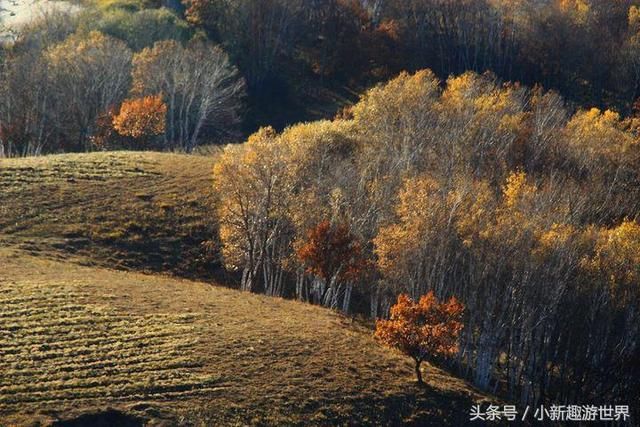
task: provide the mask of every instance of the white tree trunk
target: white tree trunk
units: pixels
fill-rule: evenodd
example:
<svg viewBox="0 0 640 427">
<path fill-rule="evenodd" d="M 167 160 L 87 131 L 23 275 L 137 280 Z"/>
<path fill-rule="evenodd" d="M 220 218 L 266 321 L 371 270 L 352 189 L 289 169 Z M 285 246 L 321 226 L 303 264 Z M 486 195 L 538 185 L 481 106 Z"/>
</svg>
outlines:
<svg viewBox="0 0 640 427">
<path fill-rule="evenodd" d="M 342 311 L 347 314 L 349 313 L 350 304 L 351 296 L 353 288 L 353 284 L 351 283 L 347 283 L 344 294 L 343 302 Z"/>
</svg>

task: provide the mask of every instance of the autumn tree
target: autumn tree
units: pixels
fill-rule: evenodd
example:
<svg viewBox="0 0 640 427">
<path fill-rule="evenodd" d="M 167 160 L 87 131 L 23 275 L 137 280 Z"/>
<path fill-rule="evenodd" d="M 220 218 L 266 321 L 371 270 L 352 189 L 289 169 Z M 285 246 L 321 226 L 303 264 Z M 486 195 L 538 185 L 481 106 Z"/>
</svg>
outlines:
<svg viewBox="0 0 640 427">
<path fill-rule="evenodd" d="M 354 218 L 355 212 L 360 210 L 350 195 L 358 184 L 358 175 L 351 162 L 356 145 L 352 122 L 338 121 L 321 121 L 293 126 L 285 130 L 278 138 L 278 143 L 287 147 L 287 178 L 290 182 L 291 200 L 288 210 L 288 214 L 294 236 L 294 246 L 298 248 L 305 244 L 308 232 L 325 220 L 335 224 L 349 224 L 350 234 L 362 236 L 363 225 L 361 221 L 349 223 L 349 218 Z M 315 275 L 309 273 L 305 264 L 292 252 L 289 262 L 290 270 L 296 276 L 295 293 L 297 298 L 303 301 L 323 299 L 317 295 L 318 288 L 327 284 L 321 285 Z M 354 283 L 348 281 L 344 284 L 346 296 L 350 295 Z"/>
<path fill-rule="evenodd" d="M 239 115 L 245 88 L 243 80 L 222 49 L 203 41 L 193 41 L 186 47 L 175 41 L 160 41 L 136 54 L 133 60 L 133 95 L 140 97 L 162 93 L 167 110 L 166 130 L 164 134 L 166 146 L 190 151 L 195 148 L 204 129 L 223 134 L 230 132 L 239 121 Z"/>
<path fill-rule="evenodd" d="M 110 108 L 120 103 L 128 91 L 130 82 L 131 51 L 121 41 L 97 32 L 68 34 L 65 20 L 48 20 L 42 23 L 40 38 L 21 40 L 12 57 L 3 64 L 1 85 L 3 93 L 0 104 L 2 126 L 11 132 L 5 132 L 6 139 L 3 143 L 11 146 L 12 155 L 18 154 L 23 155 L 64 150 L 82 151 L 91 148 L 91 139 L 97 128 L 97 119 Z"/>
<path fill-rule="evenodd" d="M 215 169 L 216 183 L 220 196 L 219 214 L 225 263 L 244 272 L 242 282 L 258 292 L 282 289 L 304 301 L 339 306 L 333 299 L 352 282 L 342 274 L 353 258 L 376 259 L 376 264 L 359 269 L 368 272 L 367 285 L 354 287 L 353 308 L 374 318 L 386 317 L 399 294 L 408 293 L 414 302 L 430 292 L 438 296 L 455 296 L 466 303 L 465 328 L 458 335 L 455 364 L 477 387 L 494 393 L 504 389 L 507 397 L 532 406 L 553 400 L 575 401 L 604 396 L 617 400 L 634 389 L 620 386 L 634 370 L 638 352 L 637 287 L 638 219 L 638 123 L 611 111 L 579 110 L 572 116 L 559 94 L 500 82 L 495 75 L 467 73 L 440 82 L 431 71 L 423 71 L 403 75 L 368 91 L 359 102 L 335 120 L 295 125 L 278 134 L 271 129 L 262 130 L 243 145 L 226 148 Z M 357 239 L 357 250 L 350 249 L 349 234 Z M 333 280 L 337 286 L 326 296 Z M 574 323 L 585 328 L 567 328 Z"/>
<path fill-rule="evenodd" d="M 375 337 L 387 346 L 394 348 L 411 357 L 415 363 L 415 371 L 418 383 L 423 385 L 423 379 L 421 369 L 422 362 L 428 358 L 452 356 L 458 352 L 458 338 L 463 328 L 462 317 L 465 308 L 454 296 L 445 302 L 440 302 L 431 291 L 416 302 L 402 293 L 398 298 L 397 302 L 391 309 L 391 315 L 389 320 L 378 320 L 376 324 Z"/>
<path fill-rule="evenodd" d="M 602 111 L 596 108 L 578 111 L 570 120 L 565 128 L 563 167 L 571 171 L 571 175 L 580 183 L 588 183 L 590 190 L 589 194 L 581 193 L 575 195 L 574 204 L 583 206 L 579 213 L 585 222 L 597 222 L 620 221 L 626 217 L 634 217 L 640 206 L 640 169 L 640 144 L 636 135 L 629 131 L 628 126 L 629 122 L 622 119 L 619 113 L 609 110 Z"/>
<path fill-rule="evenodd" d="M 317 286 L 318 300 L 326 306 L 337 309 L 340 296 L 344 293 L 342 308 L 347 313 L 349 305 L 353 283 L 359 279 L 367 265 L 362 250 L 360 242 L 350 231 L 346 224 L 332 224 L 328 221 L 324 220 L 308 231 L 305 242 L 297 249 L 297 255 L 300 261 L 306 266 L 307 272 L 319 279 Z"/>
<path fill-rule="evenodd" d="M 456 263 L 452 260 L 456 240 L 451 238 L 455 231 L 453 218 L 457 217 L 458 211 L 463 205 L 453 194 L 449 195 L 443 191 L 435 180 L 426 176 L 407 179 L 399 195 L 396 210 L 398 221 L 382 227 L 374 240 L 379 268 L 387 278 L 392 279 L 393 283 L 402 284 L 407 287 L 397 291 L 408 292 L 411 297 L 417 299 L 430 290 L 441 291 L 444 284 L 442 280 L 447 276 L 447 271 L 456 268 Z"/>
<path fill-rule="evenodd" d="M 223 244 L 222 254 L 225 266 L 231 270 L 241 270 L 241 288 L 246 291 L 259 291 L 260 284 L 266 293 L 273 295 L 281 295 L 283 291 L 283 266 L 282 262 L 290 243 L 287 233 L 287 209 L 290 197 L 290 189 L 285 178 L 286 170 L 283 148 L 275 143 L 276 134 L 272 128 L 263 128 L 251 136 L 245 145 L 230 145 L 226 147 L 214 167 L 214 187 L 220 196 L 216 206 L 220 225 L 220 239 Z"/>
<path fill-rule="evenodd" d="M 163 101 L 161 95 L 156 95 L 133 99 L 125 100 L 121 105 L 119 113 L 113 117 L 113 127 L 120 135 L 130 137 L 139 141 L 143 144 L 147 143 L 149 139 L 164 133 L 167 110 L 167 106 Z"/>
<path fill-rule="evenodd" d="M 593 335 L 600 339 L 588 341 L 587 354 L 598 354 L 601 363 L 606 360 L 605 366 L 590 366 L 583 375 L 584 381 L 589 388 L 604 393 L 613 381 L 605 382 L 590 379 L 594 371 L 603 370 L 612 378 L 626 377 L 631 380 L 619 382 L 622 393 L 632 399 L 639 397 L 638 383 L 640 379 L 632 374 L 637 371 L 637 364 L 640 345 L 635 338 L 640 334 L 640 247 L 640 224 L 636 221 L 624 220 L 617 226 L 599 230 L 595 239 L 593 258 L 583 260 L 583 267 L 592 280 L 587 282 L 593 287 L 586 286 L 591 292 L 586 293 L 582 288 L 581 293 L 589 295 L 592 304 L 588 305 L 586 322 Z"/>
<path fill-rule="evenodd" d="M 48 90 L 52 97 L 48 106 L 54 114 L 55 123 L 60 133 L 59 137 L 68 139 L 68 144 L 84 151 L 89 148 L 90 138 L 95 130 L 97 117 L 111 106 L 119 104 L 126 94 L 130 84 L 131 52 L 123 42 L 95 31 L 88 34 L 74 34 L 63 42 L 48 49 L 43 57 L 47 65 L 49 85 Z"/>
</svg>

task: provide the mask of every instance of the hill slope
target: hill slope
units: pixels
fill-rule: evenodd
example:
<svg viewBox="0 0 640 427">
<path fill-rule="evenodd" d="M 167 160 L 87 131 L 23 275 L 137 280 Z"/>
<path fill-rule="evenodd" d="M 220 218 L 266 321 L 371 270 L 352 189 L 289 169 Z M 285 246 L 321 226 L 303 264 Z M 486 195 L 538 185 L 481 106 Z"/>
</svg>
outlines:
<svg viewBox="0 0 640 427">
<path fill-rule="evenodd" d="M 296 424 L 417 422 L 423 425 L 458 425 L 466 419 L 471 403 L 483 398 L 463 382 L 429 366 L 427 373 L 429 387 L 421 391 L 414 386 L 412 366 L 407 359 L 374 343 L 370 330 L 328 310 L 296 302 L 243 293 L 198 282 L 65 264 L 5 250 L 0 250 L 0 285 L 3 291 L 0 300 L 0 369 L 3 373 L 0 388 L 0 419 L 22 425 L 34 420 L 51 421 L 110 406 L 145 419 L 223 424 L 264 423 L 273 425 Z"/>
<path fill-rule="evenodd" d="M 152 153 L 112 152 L 104 153 L 58 155 L 21 159 L 0 159 L 0 245 L 18 247 L 34 255 L 70 260 L 83 264 L 172 273 L 192 277 L 209 277 L 217 271 L 217 266 L 208 256 L 200 243 L 213 238 L 215 225 L 210 210 L 212 193 L 211 176 L 213 157 Z"/>
<path fill-rule="evenodd" d="M 376 424 L 463 425 L 472 403 L 486 398 L 463 382 L 431 366 L 425 374 L 430 386 L 417 389 L 410 360 L 375 343 L 370 329 L 326 309 L 290 301 L 248 294 L 195 281 L 104 268 L 110 266 L 132 270 L 165 271 L 183 274 L 198 263 L 185 259 L 212 230 L 206 219 L 211 198 L 209 176 L 212 158 L 147 153 L 108 153 L 0 161 L 0 409 L 0 423 L 26 425 L 36 421 L 49 422 L 85 415 L 66 425 L 95 425 L 99 418 L 117 425 L 213 425 L 258 424 L 277 425 Z"/>
</svg>

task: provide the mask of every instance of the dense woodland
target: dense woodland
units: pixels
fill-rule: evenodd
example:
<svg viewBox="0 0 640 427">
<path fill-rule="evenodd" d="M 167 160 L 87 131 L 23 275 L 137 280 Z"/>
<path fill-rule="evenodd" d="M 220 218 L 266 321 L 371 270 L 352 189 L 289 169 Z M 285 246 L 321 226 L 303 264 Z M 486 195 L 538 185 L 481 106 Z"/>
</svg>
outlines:
<svg viewBox="0 0 640 427">
<path fill-rule="evenodd" d="M 640 2 L 625 0 L 359 0 L 191 0 L 182 5 L 126 0 L 94 3 L 76 15 L 52 14 L 29 27 L 3 54 L 0 106 L 0 155 L 9 156 L 116 148 L 193 150 L 200 144 L 252 136 L 244 143 L 225 146 L 213 171 L 217 203 L 212 215 L 219 224 L 218 244 L 226 269 L 238 272 L 243 290 L 293 298 L 372 318 L 385 317 L 401 292 L 417 300 L 432 291 L 440 300 L 454 296 L 466 306 L 459 350 L 450 366 L 476 385 L 525 404 L 613 402 L 640 402 L 640 119 L 636 118 L 640 88 Z M 326 120 L 292 124 L 315 117 L 330 95 L 369 87 L 352 106 L 336 102 Z"/>
<path fill-rule="evenodd" d="M 640 223 L 640 146 L 636 119 L 622 119 L 617 113 L 595 109 L 581 110 L 572 115 L 558 94 L 497 82 L 494 76 L 470 72 L 448 79 L 444 87 L 431 71 L 403 74 L 384 85 L 371 90 L 340 119 L 293 126 L 279 134 L 270 128 L 261 129 L 244 144 L 226 147 L 213 173 L 219 194 L 218 217 L 226 267 L 242 271 L 242 288 L 277 296 L 287 295 L 348 312 L 363 312 L 373 317 L 386 316 L 397 295 L 404 292 L 416 299 L 432 290 L 439 298 L 458 297 L 466 306 L 465 327 L 456 366 L 480 388 L 502 392 L 525 403 L 534 404 L 545 400 L 581 402 L 618 397 L 637 400 L 640 352 Z"/>
<path fill-rule="evenodd" d="M 633 0 L 283 0 L 185 0 L 184 4 L 169 0 L 86 0 L 78 13 L 49 12 L 19 32 L 16 41 L 3 45 L 0 117 L 0 152 L 4 156 L 111 148 L 144 148 L 192 150 L 195 144 L 238 140 L 267 124 L 279 130 L 298 121 L 332 117 L 341 106 L 358 99 L 354 94 L 403 72 L 429 68 L 441 79 L 468 71 L 493 72 L 499 79 L 556 90 L 574 106 L 615 110 L 626 117 L 634 114 L 640 87 L 640 2 Z M 125 100 L 138 101 L 142 95 L 161 96 L 168 107 L 167 124 L 161 131 L 134 138 L 129 132 L 114 132 L 112 120 Z"/>
</svg>

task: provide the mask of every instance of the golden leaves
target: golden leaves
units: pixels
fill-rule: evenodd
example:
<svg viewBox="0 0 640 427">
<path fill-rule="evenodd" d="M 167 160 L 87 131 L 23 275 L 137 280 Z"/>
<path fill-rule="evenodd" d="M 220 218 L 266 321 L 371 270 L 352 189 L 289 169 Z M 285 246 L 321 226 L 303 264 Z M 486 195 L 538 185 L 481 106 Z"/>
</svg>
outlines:
<svg viewBox="0 0 640 427">
<path fill-rule="evenodd" d="M 47 53 L 48 58 L 52 64 L 57 64 L 64 63 L 76 58 L 80 58 L 86 61 L 90 61 L 96 56 L 91 54 L 94 52 L 104 50 L 112 39 L 100 32 L 96 31 L 90 31 L 87 35 L 81 34 L 75 34 L 69 37 L 63 42 L 52 47 Z"/>
<path fill-rule="evenodd" d="M 147 47 L 133 56 L 133 68 L 132 75 L 133 79 L 131 92 L 136 95 L 140 95 L 144 94 L 148 85 L 147 81 L 153 70 L 154 63 L 165 63 L 166 66 L 169 66 L 169 57 L 171 52 L 181 48 L 180 44 L 173 40 L 165 40 L 157 42 L 151 47 Z"/>
<path fill-rule="evenodd" d="M 536 187 L 527 183 L 527 177 L 525 173 L 521 171 L 516 172 L 512 172 L 507 179 L 507 182 L 503 191 L 506 208 L 515 208 L 519 202 L 530 198 L 536 191 Z"/>
<path fill-rule="evenodd" d="M 634 221 L 625 220 L 619 226 L 609 229 L 603 229 L 599 231 L 595 245 L 593 257 L 586 262 L 585 267 L 593 273 L 597 273 L 610 282 L 613 287 L 620 287 L 633 286 L 637 288 L 640 281 L 640 224 Z"/>
<path fill-rule="evenodd" d="M 560 0 L 559 3 L 560 10 L 573 18 L 575 22 L 581 24 L 585 24 L 587 21 L 591 12 L 589 3 L 585 0 Z"/>
<path fill-rule="evenodd" d="M 431 70 L 421 70 L 412 75 L 404 72 L 383 86 L 379 86 L 368 91 L 352 109 L 355 122 L 368 126 L 376 126 L 381 121 L 388 121 L 406 113 L 410 114 L 424 110 L 429 105 L 435 102 L 440 94 L 439 81 Z"/>
<path fill-rule="evenodd" d="M 640 7 L 633 5 L 629 7 L 628 16 L 628 25 L 631 32 L 636 36 L 640 31 Z"/>
<path fill-rule="evenodd" d="M 614 159 L 626 150 L 631 145 L 635 143 L 633 136 L 624 130 L 626 123 L 622 121 L 619 114 L 613 111 L 607 110 L 603 112 L 595 107 L 593 109 L 580 111 L 576 113 L 567 125 L 566 130 L 569 146 L 577 151 L 584 152 L 591 157 L 597 159 L 598 157 L 610 159 Z"/>
</svg>

